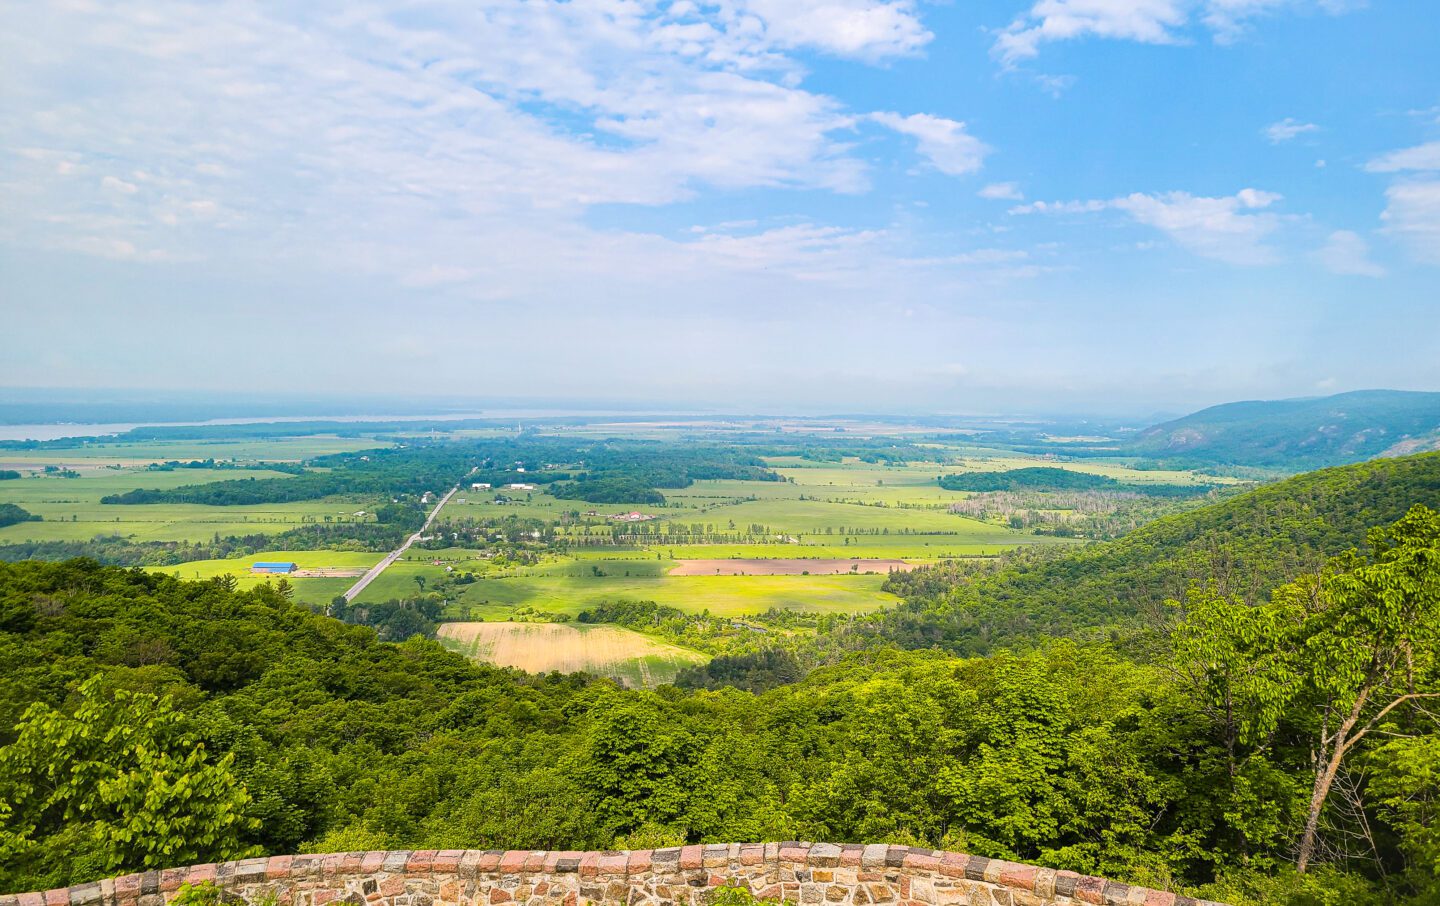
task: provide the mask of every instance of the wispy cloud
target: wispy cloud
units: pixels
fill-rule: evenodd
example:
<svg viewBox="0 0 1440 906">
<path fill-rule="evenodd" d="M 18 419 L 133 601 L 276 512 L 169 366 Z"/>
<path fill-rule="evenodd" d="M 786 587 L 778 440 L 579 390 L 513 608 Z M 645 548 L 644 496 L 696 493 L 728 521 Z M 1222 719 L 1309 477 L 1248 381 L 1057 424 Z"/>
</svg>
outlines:
<svg viewBox="0 0 1440 906">
<path fill-rule="evenodd" d="M 1217 41 L 1235 40 L 1248 21 L 1260 15 L 1283 11 L 1319 10 L 1336 15 L 1356 5 L 1345 0 L 1039 0 L 996 36 L 991 53 L 1008 67 L 1037 56 L 1044 44 L 1089 37 L 1154 44 L 1177 44 L 1186 41 L 1188 28 L 1198 25 L 1209 31 Z"/>
<path fill-rule="evenodd" d="M 1401 240 L 1418 261 L 1440 265 L 1440 179 L 1434 175 L 1440 171 L 1440 140 L 1390 152 L 1371 159 L 1364 168 L 1371 173 L 1403 174 L 1386 189 L 1387 206 L 1381 216 L 1385 232 Z"/>
<path fill-rule="evenodd" d="M 1305 123 L 1288 117 L 1268 126 L 1262 131 L 1266 138 L 1273 144 L 1280 144 L 1290 141 L 1303 134 L 1317 132 L 1320 127 L 1312 123 Z"/>
<path fill-rule="evenodd" d="M 1377 278 L 1385 276 L 1387 270 L 1371 260 L 1368 243 L 1354 231 L 1339 230 L 1330 234 L 1325 245 L 1316 253 L 1316 257 L 1327 270 L 1336 274 Z"/>
<path fill-rule="evenodd" d="M 1012 208 L 1010 212 L 1018 214 L 1085 214 L 1113 210 L 1125 213 L 1135 222 L 1161 231 L 1182 247 L 1200 256 L 1238 265 L 1260 265 L 1274 263 L 1279 257 L 1264 241 L 1279 225 L 1279 216 L 1264 210 L 1282 199 L 1278 194 L 1247 188 L 1231 196 L 1217 197 L 1196 196 L 1180 191 L 1157 194 L 1135 193 L 1114 199 L 1052 202 L 1040 201 Z"/>
<path fill-rule="evenodd" d="M 1005 200 L 1020 201 L 1024 199 L 1024 194 L 1016 182 L 1000 182 L 986 185 L 977 193 L 980 197 L 995 200 Z"/>
<path fill-rule="evenodd" d="M 1407 171 L 1440 171 L 1440 140 L 1390 152 L 1371 159 L 1365 166 L 1366 171 L 1376 173 L 1391 173 Z"/>
<path fill-rule="evenodd" d="M 968 133 L 963 122 L 925 114 L 914 114 L 906 116 L 891 112 L 879 112 L 870 115 L 872 120 L 893 130 L 916 139 L 918 151 L 939 171 L 948 175 L 962 175 L 979 170 L 990 149 L 981 141 Z"/>
<path fill-rule="evenodd" d="M 915 139 L 919 152 L 942 174 L 971 173 L 989 150 L 958 121 L 923 114 L 871 114 L 799 85 L 805 67 L 796 49 L 871 63 L 917 54 L 932 38 L 912 0 L 721 0 L 715 3 L 440 2 L 419 8 L 397 0 L 336 12 L 306 5 L 267 7 L 231 0 L 205 5 L 159 0 L 141 7 L 53 4 L 26 10 L 23 27 L 0 35 L 0 52 L 14 69 L 0 129 L 28 147 L 0 186 L 10 203 L 4 237 L 25 244 L 136 258 L 240 256 L 373 270 L 412 286 L 451 286 L 473 276 L 492 295 L 518 285 L 527 263 L 548 259 L 590 266 L 590 249 L 633 247 L 636 254 L 689 260 L 694 252 L 660 236 L 621 238 L 589 227 L 586 212 L 603 205 L 661 206 L 691 199 L 705 191 L 767 189 L 859 193 L 869 189 L 868 163 L 852 147 L 858 123 L 878 121 Z"/>
</svg>

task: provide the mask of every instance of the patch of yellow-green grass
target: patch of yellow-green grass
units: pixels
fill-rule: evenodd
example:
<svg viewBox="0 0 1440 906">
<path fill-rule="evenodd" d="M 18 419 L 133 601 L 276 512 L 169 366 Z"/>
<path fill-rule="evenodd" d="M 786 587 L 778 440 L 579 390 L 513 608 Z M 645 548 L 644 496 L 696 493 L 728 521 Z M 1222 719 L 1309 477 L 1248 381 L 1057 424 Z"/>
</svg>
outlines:
<svg viewBox="0 0 1440 906">
<path fill-rule="evenodd" d="M 248 589 L 267 582 L 274 584 L 283 578 L 291 589 L 295 601 L 314 605 L 324 605 L 353 585 L 357 577 L 328 577 L 320 578 L 253 574 L 250 566 L 256 562 L 295 562 L 303 569 L 334 569 L 364 571 L 384 557 L 378 552 L 323 551 L 268 551 L 240 558 L 216 559 L 189 562 L 171 566 L 149 567 L 149 571 L 172 576 L 185 580 L 203 580 L 223 576 L 235 577 L 239 589 Z"/>
<path fill-rule="evenodd" d="M 442 644 L 473 659 L 536 673 L 583 671 L 614 678 L 630 686 L 651 687 L 672 681 L 680 669 L 707 661 L 706 655 L 615 626 L 548 623 L 473 622 L 442 623 L 438 633 Z"/>
<path fill-rule="evenodd" d="M 354 517 L 354 512 L 372 509 L 371 504 L 341 498 L 244 506 L 214 506 L 166 503 L 133 505 L 100 503 L 103 497 L 140 488 L 164 490 L 190 484 L 249 478 L 286 478 L 285 473 L 254 469 L 180 469 L 162 472 L 140 468 L 102 469 L 82 472 L 77 479 L 47 475 L 0 482 L 0 502 L 14 503 L 43 519 L 0 528 L 0 544 L 22 541 L 87 540 L 99 536 L 118 536 L 134 540 L 203 541 L 218 535 L 276 534 L 309 522 L 373 521 L 373 516 Z"/>
<path fill-rule="evenodd" d="M 811 612 L 857 613 L 897 603 L 899 599 L 881 590 L 885 575 L 767 576 L 699 576 L 675 577 L 663 575 L 625 576 L 607 568 L 604 575 L 511 575 L 501 578 L 481 578 L 472 584 L 457 586 L 454 606 L 467 605 L 479 616 L 501 616 L 522 605 L 546 612 L 575 614 L 608 600 L 650 600 L 691 613 L 706 611 L 720 616 L 739 616 L 758 613 L 774 608 Z M 431 572 L 418 572 L 414 564 L 395 565 L 367 589 L 361 599 L 369 601 L 412 595 L 418 590 L 413 575 L 439 576 L 438 568 L 422 565 Z"/>
<path fill-rule="evenodd" d="M 78 448 L 32 450 L 0 449 L 0 468 L 15 469 L 34 465 L 62 465 L 92 468 L 107 465 L 141 465 L 152 462 L 206 460 L 253 462 L 258 461 L 297 461 L 330 454 L 391 447 L 392 443 L 364 437 L 340 437 L 331 434 L 266 439 L 146 441 L 134 442 L 101 439 Z"/>
</svg>

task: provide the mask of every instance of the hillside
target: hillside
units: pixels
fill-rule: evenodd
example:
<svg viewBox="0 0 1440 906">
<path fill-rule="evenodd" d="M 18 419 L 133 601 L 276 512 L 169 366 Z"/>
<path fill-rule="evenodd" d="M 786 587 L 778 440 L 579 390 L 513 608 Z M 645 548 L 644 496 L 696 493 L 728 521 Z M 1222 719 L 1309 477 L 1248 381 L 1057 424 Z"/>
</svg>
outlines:
<svg viewBox="0 0 1440 906">
<path fill-rule="evenodd" d="M 1181 598 L 1191 582 L 1216 579 L 1226 591 L 1258 600 L 1279 584 L 1345 550 L 1363 544 L 1369 528 L 1394 522 L 1416 503 L 1440 508 L 1440 453 L 1428 453 L 1324 469 L 1280 481 L 1202 509 L 1160 519 L 1119 539 L 1055 555 L 1016 555 L 998 572 L 986 573 L 960 562 L 891 576 L 885 588 L 908 599 L 906 606 L 876 618 L 871 631 L 909 647 L 939 646 L 966 653 L 978 653 L 1040 635 L 1066 635 L 1104 630 L 1158 612 L 1167 598 Z"/>
<path fill-rule="evenodd" d="M 1144 430 L 1128 447 L 1130 453 L 1176 464 L 1200 465 L 1215 464 L 1271 467 L 1290 471 L 1356 462 L 1379 456 L 1420 452 L 1440 448 L 1440 393 L 1372 390 L 1345 393 L 1322 398 L 1235 402 L 1208 408 Z"/>
</svg>

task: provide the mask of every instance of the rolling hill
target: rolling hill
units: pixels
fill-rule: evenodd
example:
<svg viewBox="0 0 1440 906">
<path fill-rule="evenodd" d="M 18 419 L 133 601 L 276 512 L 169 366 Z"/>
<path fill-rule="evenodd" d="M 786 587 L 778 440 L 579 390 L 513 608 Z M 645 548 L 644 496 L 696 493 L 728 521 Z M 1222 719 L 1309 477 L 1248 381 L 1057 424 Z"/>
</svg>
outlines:
<svg viewBox="0 0 1440 906">
<path fill-rule="evenodd" d="M 1269 467 L 1296 471 L 1361 461 L 1379 456 L 1398 455 L 1440 449 L 1440 393 L 1366 389 L 1320 398 L 1236 402 L 1211 407 L 1144 430 L 1128 446 L 1128 453 L 1173 464 L 1193 466 L 1215 464 Z"/>
<path fill-rule="evenodd" d="M 1150 623 L 1168 598 L 1182 598 L 1191 582 L 1215 579 L 1225 592 L 1261 601 L 1276 586 L 1346 550 L 1364 545 L 1369 529 L 1396 521 L 1417 503 L 1440 510 L 1440 453 L 1426 453 L 1330 468 L 1295 476 L 1201 509 L 1162 518 L 1113 541 L 1098 543 L 1058 554 L 1016 554 L 1005 568 L 991 574 L 957 562 L 890 576 L 884 588 L 906 599 L 903 606 L 877 615 L 862 629 L 907 647 L 939 647 L 972 655 L 1046 636 L 1093 635 L 1120 626 Z"/>
</svg>

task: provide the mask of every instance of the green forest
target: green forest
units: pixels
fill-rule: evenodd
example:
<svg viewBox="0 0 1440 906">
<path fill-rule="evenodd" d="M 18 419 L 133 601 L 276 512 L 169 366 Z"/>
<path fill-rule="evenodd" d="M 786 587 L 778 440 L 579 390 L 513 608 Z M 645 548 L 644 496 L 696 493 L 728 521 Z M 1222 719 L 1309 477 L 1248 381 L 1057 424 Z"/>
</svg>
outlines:
<svg viewBox="0 0 1440 906">
<path fill-rule="evenodd" d="M 812 621 L 813 632 L 722 658 L 650 692 L 579 674 L 535 676 L 473 663 L 419 635 L 397 643 L 294 602 L 285 583 L 238 591 L 230 578 L 193 582 L 81 560 L 0 564 L 0 782 L 0 889 L 42 889 L 136 869 L 269 853 L 387 848 L 632 848 L 704 841 L 803 839 L 913 843 L 1027 861 L 1241 903 L 1432 903 L 1440 896 L 1440 735 L 1435 720 L 1440 693 L 1440 512 L 1440 461 L 1432 454 L 1316 472 L 1155 522 L 1120 539 L 1053 555 L 1014 555 L 985 567 L 938 566 L 890 577 L 905 604 L 876 614 Z M 616 605 L 580 620 L 684 628 L 678 613 L 653 605 Z"/>
</svg>

